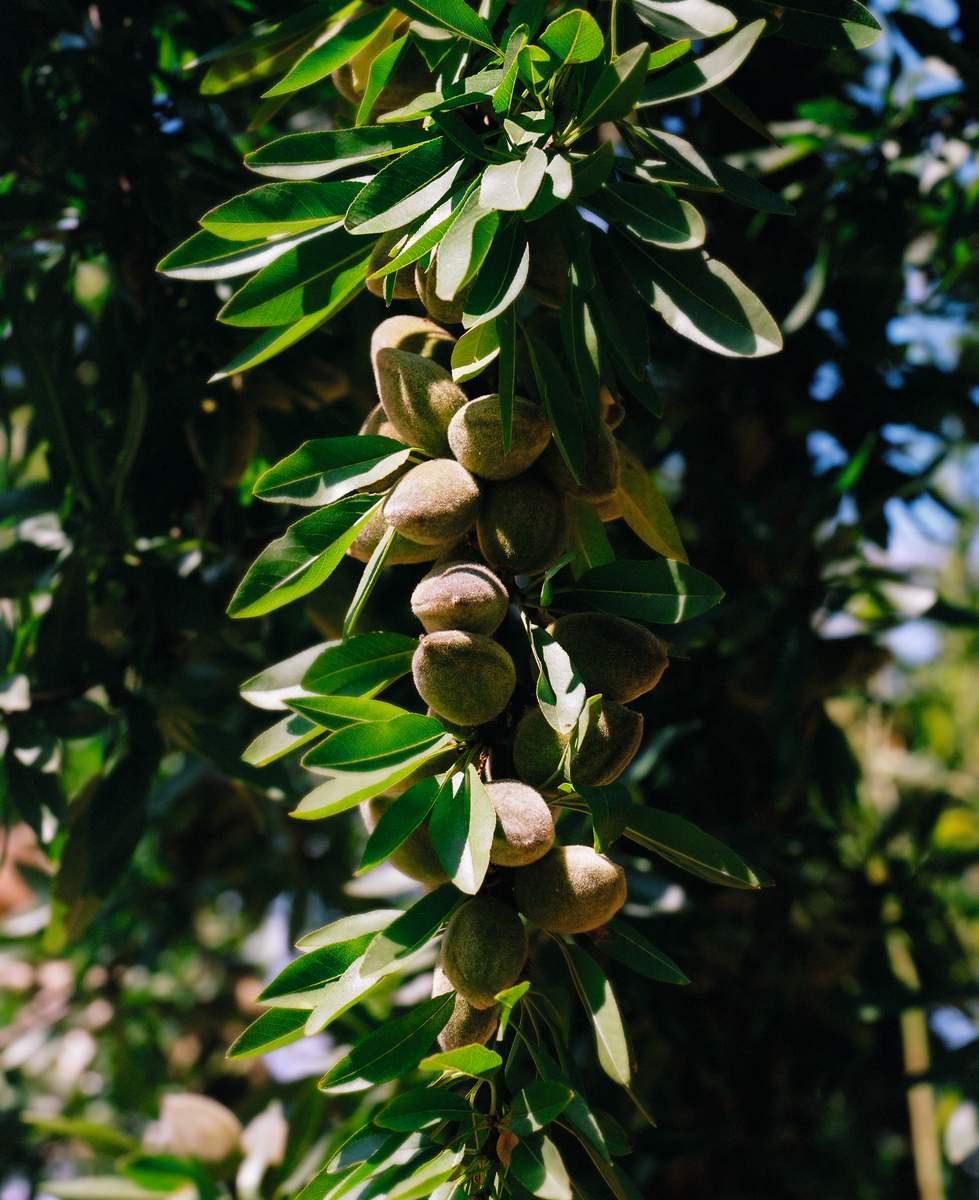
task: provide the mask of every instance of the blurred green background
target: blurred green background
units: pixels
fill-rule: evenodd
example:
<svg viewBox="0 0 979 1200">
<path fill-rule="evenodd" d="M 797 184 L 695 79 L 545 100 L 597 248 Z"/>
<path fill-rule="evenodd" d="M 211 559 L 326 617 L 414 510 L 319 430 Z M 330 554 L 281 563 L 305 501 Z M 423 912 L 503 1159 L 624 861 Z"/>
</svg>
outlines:
<svg viewBox="0 0 979 1200">
<path fill-rule="evenodd" d="M 712 248 L 758 291 L 787 331 L 785 353 L 753 364 L 710 357 L 658 327 L 653 362 L 666 418 L 630 413 L 630 427 L 673 505 L 693 561 L 727 588 L 725 604 L 681 629 L 667 683 L 644 701 L 649 743 L 631 770 L 648 798 L 703 825 L 769 873 L 777 885 L 761 893 L 724 892 L 669 872 L 643 874 L 628 910 L 693 979 L 683 990 L 617 975 L 658 1129 L 644 1128 L 611 1089 L 601 1097 L 635 1141 L 629 1167 L 644 1194 L 679 1200 L 979 1197 L 979 340 L 976 319 L 979 176 L 979 8 L 962 0 L 879 0 L 886 36 L 864 53 L 764 42 L 737 77 L 737 95 L 771 126 L 767 143 L 706 96 L 676 107 L 671 128 L 696 131 L 697 145 L 762 173 L 797 206 L 794 219 L 767 217 L 704 197 Z M 256 622 L 230 623 L 223 610 L 242 569 L 280 528 L 281 513 L 251 503 L 251 480 L 305 438 L 350 432 L 373 401 L 366 364 L 366 338 L 384 309 L 368 295 L 275 364 L 211 387 L 205 381 L 237 348 L 237 334 L 212 322 L 222 288 L 176 285 L 153 270 L 204 210 L 249 185 L 241 154 L 279 132 L 312 126 L 322 114 L 259 111 L 255 88 L 202 95 L 193 56 L 292 6 L 279 0 L 8 1 L 0 18 L 0 389 L 0 800 L 6 832 L 0 877 L 0 1198 L 28 1200 L 40 1180 L 91 1165 L 104 1149 L 50 1133 L 56 1117 L 100 1121 L 138 1137 L 168 1090 L 207 1092 L 247 1119 L 282 1101 L 294 1168 L 344 1107 L 314 1090 L 330 1046 L 325 1036 L 231 1066 L 223 1051 L 254 1015 L 258 983 L 287 961 L 293 937 L 340 909 L 401 887 L 386 872 L 349 886 L 359 835 L 354 822 L 306 828 L 288 820 L 284 801 L 300 789 L 296 767 L 247 768 L 240 750 L 269 721 L 240 702 L 237 685 L 256 670 L 335 632 L 357 577 L 341 570 L 330 592 Z M 373 596 L 386 621 L 405 620 L 410 570 L 398 569 Z M 294 1195 L 285 1167 L 266 1191 Z M 25 1110 L 47 1119 L 48 1130 L 27 1131 Z"/>
</svg>

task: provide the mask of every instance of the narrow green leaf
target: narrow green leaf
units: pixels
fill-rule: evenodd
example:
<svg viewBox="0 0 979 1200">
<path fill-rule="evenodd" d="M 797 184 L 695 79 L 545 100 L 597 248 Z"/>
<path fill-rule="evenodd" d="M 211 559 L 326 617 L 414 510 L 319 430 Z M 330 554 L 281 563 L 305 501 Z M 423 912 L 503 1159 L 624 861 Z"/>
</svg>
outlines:
<svg viewBox="0 0 979 1200">
<path fill-rule="evenodd" d="M 404 1176 L 384 1189 L 385 1200 L 449 1200 L 443 1188 L 448 1187 L 456 1193 L 456 1185 L 449 1182 L 455 1175 L 464 1150 L 449 1147 L 418 1163 L 413 1160 Z M 457 1190 L 464 1196 L 461 1184 Z"/>
<path fill-rule="evenodd" d="M 746 59 L 765 28 L 766 21 L 759 20 L 742 27 L 718 48 L 705 55 L 649 80 L 642 92 L 639 108 L 671 102 L 707 91 L 721 84 L 733 75 Z"/>
<path fill-rule="evenodd" d="M 439 783 L 433 776 L 419 781 L 410 788 L 383 813 L 369 838 L 356 874 L 362 875 L 387 860 L 424 821 L 431 811 L 439 791 Z"/>
<path fill-rule="evenodd" d="M 338 172 L 361 163 L 404 153 L 434 139 L 429 132 L 408 128 L 387 128 L 370 126 L 359 129 L 346 129 L 323 132 L 308 132 L 285 135 L 246 155 L 244 164 L 257 173 L 287 180 L 309 180 Z"/>
<path fill-rule="evenodd" d="M 389 632 L 374 632 L 356 636 L 340 643 L 327 646 L 308 668 L 301 682 L 308 691 L 328 695 L 372 695 L 382 690 L 411 670 L 411 661 L 418 643 L 416 638 Z"/>
<path fill-rule="evenodd" d="M 459 384 L 480 375 L 500 354 L 500 344 L 496 320 L 481 325 L 464 333 L 453 346 L 451 356 L 451 367 L 453 380 Z"/>
<path fill-rule="evenodd" d="M 462 323 L 466 330 L 487 322 L 498 316 L 515 301 L 523 289 L 529 271 L 530 257 L 529 244 L 520 223 L 515 220 L 510 227 L 501 231 L 493 241 L 477 274 L 465 303 Z"/>
<path fill-rule="evenodd" d="M 369 252 L 364 246 L 352 240 L 342 227 L 336 226 L 323 232 L 319 236 L 291 249 L 261 270 L 229 299 L 217 316 L 223 324 L 247 327 L 285 325 L 332 306 L 338 294 L 337 288 L 345 289 L 349 282 L 365 278 Z"/>
<path fill-rule="evenodd" d="M 359 128 L 368 123 L 375 104 L 394 75 L 410 43 L 407 33 L 393 41 L 372 60 L 369 68 L 367 82 L 356 113 L 355 126 Z"/>
<path fill-rule="evenodd" d="M 711 882 L 739 889 L 757 889 L 763 886 L 762 881 L 737 853 L 684 818 L 659 809 L 637 806 L 630 814 L 626 834 L 630 839 L 660 855 L 675 865 Z"/>
<path fill-rule="evenodd" d="M 421 1130 L 445 1120 L 465 1120 L 471 1115 L 472 1109 L 467 1099 L 446 1087 L 432 1086 L 415 1088 L 403 1093 L 387 1103 L 374 1117 L 374 1123 L 384 1128 L 409 1132 Z"/>
<path fill-rule="evenodd" d="M 754 177 L 720 159 L 709 159 L 709 166 L 727 197 L 738 203 L 762 212 L 790 216 L 795 214 L 795 208 L 780 195 L 767 187 Z"/>
<path fill-rule="evenodd" d="M 664 68 L 680 58 L 684 57 L 691 50 L 691 43 L 689 39 L 681 39 L 673 42 L 655 51 L 651 54 L 647 69 L 650 73 Z"/>
<path fill-rule="evenodd" d="M 501 81 L 493 95 L 492 106 L 497 115 L 504 116 L 509 112 L 518 75 L 518 57 L 521 50 L 526 46 L 529 35 L 528 26 L 519 23 L 512 31 L 507 39 L 501 75 Z"/>
<path fill-rule="evenodd" d="M 538 669 L 536 692 L 539 707 L 549 725 L 561 734 L 569 734 L 575 727 L 587 697 L 587 689 L 576 668 L 565 650 L 543 626 L 535 625 L 525 617 L 525 623 L 530 640 L 532 653 Z"/>
<path fill-rule="evenodd" d="M 631 455 L 621 454 L 620 459 L 620 480 L 617 497 L 623 518 L 636 535 L 657 553 L 683 563 L 688 563 L 688 557 L 671 511 L 665 499 L 640 461 Z"/>
<path fill-rule="evenodd" d="M 602 952 L 647 978 L 662 982 L 681 985 L 689 984 L 689 979 L 671 958 L 656 948 L 636 929 L 617 917 L 606 930 L 600 945 Z"/>
<path fill-rule="evenodd" d="M 782 347 L 782 338 L 776 322 L 757 296 L 725 265 L 698 251 L 682 254 L 655 254 L 645 246 L 630 243 L 632 250 L 623 245 L 621 255 L 630 254 L 624 262 L 634 285 L 642 297 L 674 331 L 709 350 L 730 357 L 762 357 L 778 352 Z"/>
<path fill-rule="evenodd" d="M 517 1005 L 524 997 L 530 989 L 530 983 L 527 979 L 496 994 L 496 999 L 499 1005 L 499 1028 L 498 1037 L 501 1039 L 505 1037 L 509 1022 Z"/>
<path fill-rule="evenodd" d="M 465 164 L 457 149 L 439 138 L 416 147 L 383 168 L 364 187 L 347 210 L 344 228 L 358 235 L 376 234 L 399 229 L 429 212 L 450 190 Z"/>
<path fill-rule="evenodd" d="M 334 643 L 322 642 L 267 668 L 243 683 L 240 688 L 240 694 L 246 702 L 258 708 L 273 711 L 283 711 L 291 700 L 311 695 L 302 685 L 302 679 L 308 669 L 326 648 Z"/>
<path fill-rule="evenodd" d="M 436 267 L 436 296 L 445 301 L 453 300 L 473 278 L 485 260 L 500 224 L 500 216 L 496 211 L 488 212 L 480 206 L 478 191 L 474 191 L 464 202 L 456 219 L 446 232 L 439 246 Z"/>
<path fill-rule="evenodd" d="M 341 631 L 342 637 L 347 638 L 352 635 L 380 577 L 397 535 L 397 530 L 392 526 L 387 526 L 377 544 L 374 548 L 364 568 L 343 620 Z"/>
<path fill-rule="evenodd" d="M 315 229 L 292 237 L 269 242 L 265 237 L 251 239 L 245 242 L 231 242 L 207 230 L 201 230 L 182 243 L 160 261 L 156 269 L 169 277 L 197 281 L 215 281 L 237 277 L 257 271 L 274 261 L 302 242 L 320 235 L 322 229 Z"/>
<path fill-rule="evenodd" d="M 631 1070 L 628 1040 L 617 1002 L 608 979 L 593 958 L 577 945 L 568 945 L 559 940 L 559 945 L 567 961 L 574 985 L 591 1020 L 595 1034 L 599 1063 L 611 1079 L 627 1088 L 631 1081 Z"/>
<path fill-rule="evenodd" d="M 393 962 L 401 960 L 428 942 L 442 927 L 452 914 L 463 902 L 465 897 L 450 884 L 445 884 L 423 896 L 376 938 L 365 955 L 364 974 L 380 971 Z"/>
<path fill-rule="evenodd" d="M 525 335 L 525 343 L 541 402 L 546 411 L 556 444 L 573 477 L 579 479 L 584 468 L 586 452 L 583 415 L 572 390 L 555 356 L 543 340 Z"/>
<path fill-rule="evenodd" d="M 254 484 L 253 494 L 266 501 L 319 507 L 383 479 L 408 461 L 411 449 L 392 439 L 375 435 L 358 435 L 349 437 L 320 438 L 306 441 L 294 452 L 264 472 Z"/>
<path fill-rule="evenodd" d="M 332 26 L 295 64 L 280 81 L 263 94 L 263 98 L 286 95 L 317 83 L 348 62 L 372 41 L 389 17 L 387 7 L 380 6 L 367 9 L 343 24 Z"/>
<path fill-rule="evenodd" d="M 389 1021 L 380 1028 L 359 1039 L 348 1054 L 335 1064 L 320 1081 L 319 1088 L 328 1092 L 363 1080 L 378 1083 L 397 1078 L 415 1067 L 451 1016 L 455 1001 L 453 992 L 416 1005 L 409 1013 Z"/>
<path fill-rule="evenodd" d="M 564 1084 L 548 1080 L 541 1080 L 530 1084 L 518 1092 L 514 1097 L 510 1112 L 509 1129 L 520 1138 L 526 1138 L 540 1131 L 564 1112 L 573 1097 L 573 1090 Z"/>
<path fill-rule="evenodd" d="M 389 720 L 348 725 L 336 731 L 305 757 L 303 765 L 308 769 L 316 771 L 369 771 L 376 767 L 409 758 L 427 749 L 444 738 L 446 731 L 438 720 L 415 713 L 406 713 Z"/>
<path fill-rule="evenodd" d="M 236 619 L 263 615 L 314 590 L 332 574 L 379 501 L 375 496 L 359 496 L 346 497 L 297 521 L 283 536 L 270 544 L 249 569 L 229 604 L 228 614 Z"/>
<path fill-rule="evenodd" d="M 430 213 L 407 240 L 401 250 L 383 266 L 373 271 L 370 278 L 374 280 L 382 280 L 391 275 L 416 262 L 434 248 L 439 245 L 461 212 L 462 204 L 452 209 L 450 199 Z"/>
<path fill-rule="evenodd" d="M 504 452 L 509 453 L 512 442 L 512 422 L 516 384 L 516 324 L 515 307 L 511 305 L 498 315 L 493 323 L 499 342 L 498 390 L 501 418 L 501 433 Z"/>
<path fill-rule="evenodd" d="M 489 865 L 489 857 L 497 820 L 494 806 L 474 767 L 469 764 L 464 777 L 457 776 L 452 786 L 443 788 L 434 804 L 429 823 L 429 832 L 440 861 L 454 884 L 461 891 L 473 896 L 479 891 Z"/>
<path fill-rule="evenodd" d="M 307 1019 L 306 1011 L 291 1009 L 271 1009 L 260 1016 L 245 1029 L 231 1045 L 227 1052 L 227 1057 L 232 1060 L 256 1057 L 294 1042 L 303 1036 L 303 1027 Z"/>
<path fill-rule="evenodd" d="M 471 1044 L 447 1051 L 432 1054 L 423 1059 L 419 1064 L 420 1069 L 445 1072 L 450 1071 L 477 1078 L 488 1077 L 502 1066 L 502 1058 L 498 1053 L 480 1044 Z"/>
<path fill-rule="evenodd" d="M 802 43 L 826 49 L 866 49 L 881 36 L 881 25 L 866 6 L 856 0 L 823 0 L 817 5 L 805 0 L 788 0 L 784 3 L 774 3 L 769 0 L 756 0 L 760 7 L 770 12 L 778 23 L 777 32 Z"/>
<path fill-rule="evenodd" d="M 297 948 L 305 952 L 319 949 L 347 941 L 368 932 L 375 933 L 387 928 L 401 913 L 394 909 L 377 909 L 340 918 L 301 937 L 296 944 Z"/>
<path fill-rule="evenodd" d="M 614 122 L 627 116 L 633 109 L 645 82 L 650 52 L 648 44 L 640 43 L 624 53 L 607 66 L 599 76 L 581 108 L 577 129 L 581 132 L 601 122 Z"/>
<path fill-rule="evenodd" d="M 492 37 L 492 32 L 482 17 L 463 0 L 396 0 L 395 7 L 424 23 L 431 23 L 446 29 L 494 53 L 499 54 Z"/>
<path fill-rule="evenodd" d="M 340 730 L 343 726 L 356 724 L 360 721 L 392 721 L 398 716 L 408 716 L 408 709 L 380 700 L 370 700 L 363 696 L 308 696 L 289 701 L 289 707 L 312 721 L 317 721 L 330 730 Z"/>
<path fill-rule="evenodd" d="M 56 1200 L 160 1200 L 160 1192 L 145 1188 L 127 1179 L 116 1176 L 85 1176 L 80 1178 L 65 1180 L 47 1180 L 39 1185 L 43 1190 L 44 1194 L 56 1197 Z"/>
<path fill-rule="evenodd" d="M 632 0 L 632 5 L 640 19 L 663 37 L 677 39 L 697 39 L 714 37 L 733 29 L 737 23 L 734 13 L 711 0 Z"/>
<path fill-rule="evenodd" d="M 329 767 L 330 777 L 301 800 L 291 814 L 296 819 L 310 820 L 321 819 L 338 814 L 393 788 L 426 765 L 437 761 L 442 754 L 453 750 L 457 744 L 451 735 L 445 734 L 433 743 L 423 743 L 414 754 L 388 756 L 380 765 L 373 767 L 361 765 L 349 770 Z"/>
<path fill-rule="evenodd" d="M 706 234 L 705 224 L 699 212 L 689 203 L 668 195 L 661 187 L 651 184 L 615 184 L 607 187 L 603 194 L 603 208 L 613 218 L 640 239 L 669 249 L 682 250 L 697 248 L 703 244 Z"/>
<path fill-rule="evenodd" d="M 271 981 L 264 988 L 257 999 L 264 1003 L 289 994 L 317 987 L 341 976 L 353 962 L 361 957 L 374 937 L 374 932 L 367 932 L 346 941 L 332 944 L 309 952 L 290 963 Z"/>
<path fill-rule="evenodd" d="M 634 807 L 627 788 L 621 785 L 613 784 L 602 787 L 578 788 L 578 793 L 587 803 L 591 813 L 595 850 L 604 854 L 624 832 L 630 815 Z"/>
<path fill-rule="evenodd" d="M 523 1187 L 540 1200 L 572 1200 L 572 1190 L 569 1176 L 556 1146 L 546 1136 L 519 1143 L 512 1151 L 510 1171 Z"/>
<path fill-rule="evenodd" d="M 715 580 L 686 564 L 666 559 L 652 560 L 620 560 L 588 569 L 572 586 L 554 589 L 561 602 L 657 624 L 672 624 L 698 616 L 715 606 L 724 595 Z"/>
<path fill-rule="evenodd" d="M 390 111 L 379 118 L 379 123 L 398 123 L 411 120 L 420 120 L 433 113 L 451 112 L 483 103 L 489 100 L 503 79 L 503 72 L 499 70 L 484 70 L 447 84 L 441 89 L 420 94 L 404 106 Z"/>
<path fill-rule="evenodd" d="M 242 760 L 252 766 L 263 767 L 294 751 L 325 732 L 325 726 L 317 721 L 294 714 L 284 718 L 252 740 L 242 754 Z"/>
<path fill-rule="evenodd" d="M 298 342 L 328 320 L 335 310 L 329 306 L 320 311 L 305 317 L 289 326 L 272 328 L 259 336 L 242 351 L 209 378 L 208 382 L 213 383 L 251 369 L 269 360 Z"/>
<path fill-rule="evenodd" d="M 225 240 L 244 241 L 284 234 L 296 234 L 341 220 L 361 186 L 354 181 L 318 182 L 305 181 L 301 182 L 282 182 L 262 185 L 213 208 L 199 220 L 204 229 Z"/>
</svg>

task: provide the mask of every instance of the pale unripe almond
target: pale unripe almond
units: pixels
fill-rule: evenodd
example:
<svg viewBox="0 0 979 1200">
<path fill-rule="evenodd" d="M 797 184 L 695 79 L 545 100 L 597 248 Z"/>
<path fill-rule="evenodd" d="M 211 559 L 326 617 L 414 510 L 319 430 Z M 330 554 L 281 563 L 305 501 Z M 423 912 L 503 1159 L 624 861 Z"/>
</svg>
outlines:
<svg viewBox="0 0 979 1200">
<path fill-rule="evenodd" d="M 490 860 L 494 864 L 507 867 L 524 866 L 537 860 L 550 850 L 554 839 L 554 823 L 550 808 L 536 790 L 516 780 L 504 780 L 488 783 L 486 788 L 497 814 L 497 826 L 491 847 Z"/>
<path fill-rule="evenodd" d="M 621 909 L 626 899 L 626 881 L 622 868 L 586 845 L 557 846 L 538 861 L 517 871 L 514 883 L 514 893 L 520 911 L 533 923 L 550 932 L 571 934 L 591 931 L 607 923 Z"/>
<path fill-rule="evenodd" d="M 436 564 L 418 584 L 411 597 L 411 606 L 415 615 L 428 632 L 453 629 L 490 635 L 500 626 L 506 614 L 509 601 L 507 590 L 500 579 L 483 563 L 458 560 Z"/>
<path fill-rule="evenodd" d="M 465 394 L 445 369 L 429 359 L 397 349 L 381 348 L 375 357 L 375 369 L 380 401 L 390 422 L 406 444 L 420 447 L 436 455 L 447 456 L 449 452 L 447 429 L 453 414 L 467 402 Z"/>
<path fill-rule="evenodd" d="M 504 710 L 515 688 L 516 674 L 513 660 L 502 646 L 485 636 L 456 630 L 437 632 L 423 636 L 413 657 L 412 672 L 417 691 L 434 712 L 456 725 L 478 726 L 494 719 Z"/>
<path fill-rule="evenodd" d="M 454 336 L 429 319 L 414 315 L 400 314 L 385 319 L 376 326 L 371 337 L 370 353 L 376 381 L 376 360 L 381 349 L 394 349 L 416 354 L 425 358 L 435 358 L 447 352 L 455 341 Z"/>
<path fill-rule="evenodd" d="M 510 479 L 525 472 L 545 450 L 551 439 L 551 430 L 545 413 L 539 406 L 521 397 L 514 397 L 510 449 L 506 454 L 503 447 L 503 430 L 499 396 L 492 394 L 475 399 L 464 406 L 453 416 L 448 429 L 449 444 L 456 459 L 480 478 L 491 480 Z"/>
<path fill-rule="evenodd" d="M 474 477 L 454 459 L 433 459 L 415 466 L 397 482 L 383 504 L 384 519 L 402 535 L 415 542 L 438 545 L 456 541 L 474 525 L 480 504 L 480 488 Z"/>
</svg>

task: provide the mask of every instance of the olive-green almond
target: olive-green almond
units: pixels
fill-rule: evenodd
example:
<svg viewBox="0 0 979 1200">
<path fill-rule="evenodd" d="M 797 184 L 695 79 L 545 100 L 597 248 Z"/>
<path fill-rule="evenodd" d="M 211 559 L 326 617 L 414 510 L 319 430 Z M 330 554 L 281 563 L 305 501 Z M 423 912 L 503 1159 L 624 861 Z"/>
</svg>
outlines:
<svg viewBox="0 0 979 1200">
<path fill-rule="evenodd" d="M 619 484 L 620 468 L 616 438 L 603 422 L 586 431 L 584 464 L 578 481 L 574 479 L 556 444 L 552 443 L 541 457 L 539 467 L 542 474 L 558 489 L 576 497 L 594 503 L 599 503 L 613 497 Z"/>
<path fill-rule="evenodd" d="M 454 414 L 448 429 L 449 445 L 456 459 L 480 478 L 490 480 L 510 479 L 525 472 L 543 453 L 551 439 L 551 429 L 542 407 L 521 397 L 514 397 L 512 417 L 511 444 L 509 452 L 504 452 L 502 415 L 498 393 L 473 399 Z"/>
<path fill-rule="evenodd" d="M 441 961 L 445 975 L 453 987 L 475 1008 L 484 1010 L 494 1007 L 496 994 L 517 982 L 526 960 L 528 944 L 526 931 L 516 911 L 510 906 L 491 896 L 480 895 L 464 903 L 451 918 L 444 936 Z"/>
<path fill-rule="evenodd" d="M 568 654 L 591 695 L 600 694 L 607 700 L 626 703 L 654 689 L 663 677 L 669 662 L 666 645 L 642 625 L 619 616 L 597 613 L 572 613 L 561 617 L 551 626 L 550 633 Z"/>
<path fill-rule="evenodd" d="M 570 773 L 571 783 L 580 786 L 600 787 L 614 782 L 630 764 L 641 744 L 644 724 L 642 715 L 617 702 L 602 700 L 591 717 L 571 761 Z"/>
<path fill-rule="evenodd" d="M 486 484 L 480 517 L 477 522 L 477 537 L 483 556 L 492 567 L 516 574 L 530 574 L 544 570 L 555 562 L 564 552 L 567 539 L 567 525 L 564 501 L 560 494 L 544 480 L 530 472 L 511 479 Z"/>
<path fill-rule="evenodd" d="M 417 692 L 436 714 L 457 725 L 478 726 L 494 719 L 506 708 L 515 687 L 516 675 L 513 660 L 504 648 L 488 637 L 460 630 L 436 631 L 422 636 L 412 659 L 412 672 Z"/>
<path fill-rule="evenodd" d="M 406 351 L 384 347 L 378 350 L 375 360 L 375 374 L 380 400 L 389 420 L 406 444 L 420 447 L 435 455 L 446 456 L 449 452 L 447 429 L 452 417 L 467 401 L 465 394 L 443 367 L 429 359 Z"/>
<path fill-rule="evenodd" d="M 426 824 L 421 824 L 408 837 L 389 857 L 388 861 L 403 874 L 416 881 L 431 887 L 447 882 L 449 878 L 438 857 Z M 378 796 L 360 806 L 361 815 L 368 832 L 372 832 L 381 818 L 397 800 L 393 797 Z"/>
<path fill-rule="evenodd" d="M 506 614 L 509 601 L 507 589 L 497 575 L 485 564 L 473 561 L 455 560 L 436 564 L 419 582 L 411 596 L 411 607 L 416 617 L 428 632 L 454 629 L 490 636 L 501 624 Z"/>
<path fill-rule="evenodd" d="M 388 565 L 429 562 L 444 556 L 453 550 L 453 541 L 440 545 L 426 544 L 414 542 L 400 534 L 396 533 L 385 560 Z M 367 523 L 358 534 L 348 552 L 351 557 L 366 563 L 389 528 L 381 510 L 379 508 L 369 519 Z"/>
<path fill-rule="evenodd" d="M 551 932 L 569 934 L 588 932 L 608 923 L 625 903 L 627 892 L 625 875 L 621 867 L 586 845 L 556 846 L 540 860 L 516 872 L 514 880 L 514 896 L 520 910 L 533 924 Z"/>
<path fill-rule="evenodd" d="M 419 265 L 415 267 L 414 288 L 428 315 L 435 321 L 445 324 L 459 324 L 462 320 L 465 303 L 470 290 L 468 286 L 451 300 L 446 301 L 437 296 L 435 288 L 436 276 L 434 266 L 425 269 Z"/>
<path fill-rule="evenodd" d="M 370 274 L 388 265 L 391 259 L 393 248 L 400 239 L 400 232 L 381 234 L 374 244 L 368 263 L 368 275 L 366 286 L 369 292 L 383 299 L 385 278 L 371 279 Z M 409 300 L 417 298 L 413 271 L 411 265 L 395 271 L 394 281 L 393 300 Z"/>
<path fill-rule="evenodd" d="M 497 822 L 490 853 L 490 862 L 505 867 L 519 867 L 534 862 L 549 851 L 554 842 L 554 824 L 551 810 L 539 793 L 533 788 L 516 780 L 501 780 L 487 784 L 486 788 L 496 812 Z"/>
<path fill-rule="evenodd" d="M 538 707 L 535 705 L 526 709 L 516 727 L 513 743 L 513 755 L 514 767 L 520 779 L 534 788 L 549 790 L 561 782 L 561 768 L 569 740 L 560 736 L 549 724 Z"/>
<path fill-rule="evenodd" d="M 457 993 L 452 1013 L 448 1021 L 439 1034 L 437 1040 L 441 1051 L 448 1051 L 476 1043 L 485 1045 L 494 1034 L 498 1025 L 498 1006 L 479 1010 L 470 1004 L 463 995 Z M 454 990 L 439 961 L 434 970 L 432 992 L 433 998 Z"/>
<path fill-rule="evenodd" d="M 383 505 L 384 520 L 403 536 L 417 543 L 439 545 L 458 540 L 474 525 L 480 507 L 480 487 L 473 475 L 453 459 L 434 459 L 419 464 L 408 471 L 394 486 Z"/>
</svg>

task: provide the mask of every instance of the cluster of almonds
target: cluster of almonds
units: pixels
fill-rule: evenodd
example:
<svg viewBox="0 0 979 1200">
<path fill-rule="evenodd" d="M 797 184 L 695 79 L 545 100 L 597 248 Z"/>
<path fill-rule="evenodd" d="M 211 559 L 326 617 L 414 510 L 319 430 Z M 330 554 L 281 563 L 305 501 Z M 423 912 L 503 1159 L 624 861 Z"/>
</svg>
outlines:
<svg viewBox="0 0 979 1200">
<path fill-rule="evenodd" d="M 413 679 L 420 697 L 447 726 L 466 733 L 503 715 L 516 688 L 517 672 L 509 652 L 493 637 L 508 614 L 510 596 L 505 579 L 543 572 L 566 552 L 568 496 L 594 504 L 605 520 L 616 518 L 621 455 L 628 453 L 605 422 L 593 432 L 583 479 L 574 480 L 554 443 L 544 410 L 526 398 L 514 398 L 511 449 L 504 453 L 499 398 L 495 393 L 470 400 L 437 359 L 455 339 L 425 317 L 395 316 L 383 322 L 372 336 L 372 359 L 379 400 L 360 432 L 387 435 L 434 456 L 373 487 L 387 493 L 381 509 L 350 550 L 365 562 L 390 528 L 395 531 L 387 562 L 436 562 L 412 593 L 411 608 L 425 629 L 413 660 Z M 626 704 L 656 686 L 667 666 L 666 647 L 643 626 L 599 612 L 560 616 L 549 628 L 575 665 L 590 695 L 601 696 L 584 730 L 564 737 L 550 726 L 536 704 L 528 706 L 517 725 L 511 747 L 516 778 L 486 784 L 498 818 L 490 858 L 495 867 L 492 896 L 484 892 L 465 903 L 448 923 L 433 992 L 457 991 L 454 1015 L 439 1038 L 443 1048 L 489 1039 L 497 1025 L 495 994 L 517 982 L 527 957 L 527 933 L 518 911 L 539 928 L 563 935 L 591 931 L 608 922 L 626 901 L 626 885 L 621 868 L 586 845 L 555 846 L 553 813 L 547 800 L 565 780 L 578 787 L 605 786 L 623 773 L 642 742 L 643 718 Z M 448 880 L 424 823 L 397 850 L 390 861 L 407 875 L 432 887 Z M 395 799 L 389 794 L 364 805 L 364 819 L 371 829 Z M 514 903 L 499 898 L 509 884 Z"/>
</svg>

